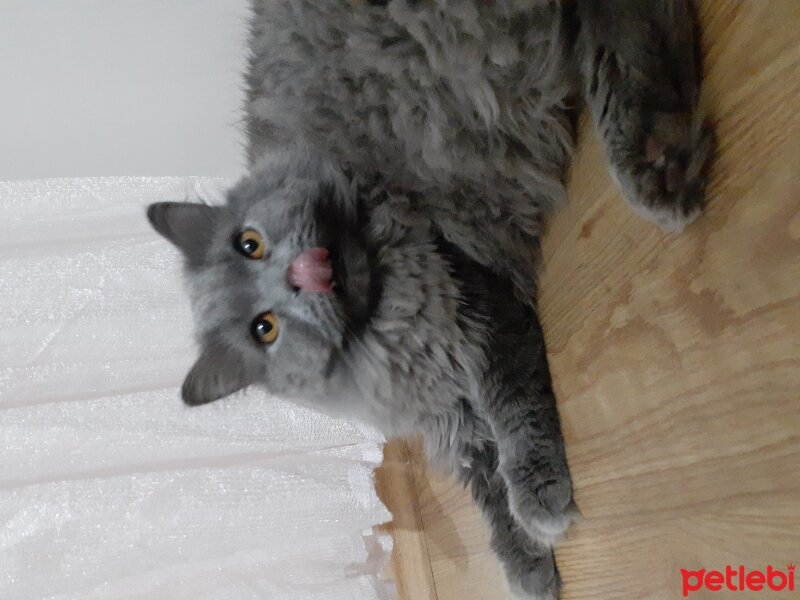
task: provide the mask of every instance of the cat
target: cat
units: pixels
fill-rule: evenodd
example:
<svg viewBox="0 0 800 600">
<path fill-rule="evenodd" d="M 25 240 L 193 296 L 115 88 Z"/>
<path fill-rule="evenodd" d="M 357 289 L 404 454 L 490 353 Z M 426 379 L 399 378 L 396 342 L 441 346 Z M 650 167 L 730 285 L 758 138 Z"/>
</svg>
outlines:
<svg viewBox="0 0 800 600">
<path fill-rule="evenodd" d="M 184 382 L 181 395 L 189 406 L 215 401 L 251 385 L 336 416 L 367 421 L 390 437 L 422 434 L 430 461 L 462 478 L 491 528 L 491 543 L 516 599 L 557 599 L 561 583 L 551 547 L 578 515 L 536 304 L 540 241 L 548 215 L 563 202 L 579 101 L 587 104 L 607 151 L 611 170 L 633 208 L 666 229 L 680 230 L 700 213 L 715 134 L 696 109 L 701 81 L 695 13 L 690 0 L 387 0 L 253 0 L 246 108 L 249 173 L 227 193 L 226 204 L 156 203 L 147 209 L 153 227 L 182 251 L 201 351 Z"/>
</svg>

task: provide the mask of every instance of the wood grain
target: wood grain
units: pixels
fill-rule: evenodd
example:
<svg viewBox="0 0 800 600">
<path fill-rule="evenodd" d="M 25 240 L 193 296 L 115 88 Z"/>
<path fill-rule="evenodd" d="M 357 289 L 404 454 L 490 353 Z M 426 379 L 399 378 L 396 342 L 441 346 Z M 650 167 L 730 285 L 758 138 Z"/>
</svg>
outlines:
<svg viewBox="0 0 800 600">
<path fill-rule="evenodd" d="M 390 578 L 396 582 L 398 598 L 411 598 L 422 600 L 437 600 L 431 567 L 414 478 L 416 470 L 408 443 L 403 440 L 396 440 L 386 444 L 384 448 L 384 459 L 381 467 L 375 473 L 377 493 L 392 514 L 393 520 L 380 528 L 391 533 L 394 540 Z"/>
<path fill-rule="evenodd" d="M 570 187 L 570 205 L 556 216 L 544 243 L 545 264 L 540 305 L 578 498 L 584 518 L 557 551 L 564 581 L 564 599 L 680 599 L 680 568 L 721 568 L 728 564 L 759 568 L 800 562 L 800 32 L 800 3 L 795 0 L 748 1 L 709 0 L 700 3 L 708 70 L 702 104 L 717 123 L 720 145 L 709 191 L 710 204 L 705 215 L 680 235 L 666 234 L 635 216 L 625 205 L 607 173 L 604 154 L 584 119 Z M 409 449 L 416 497 L 406 499 L 418 506 L 437 600 L 487 600 L 507 597 L 499 567 L 488 551 L 486 527 L 460 487 L 426 471 L 417 451 Z M 739 593 L 736 598 L 790 598 L 798 594 Z M 696 592 L 691 598 L 722 597 L 710 592 Z M 400 595 L 409 600 L 431 596 Z"/>
</svg>

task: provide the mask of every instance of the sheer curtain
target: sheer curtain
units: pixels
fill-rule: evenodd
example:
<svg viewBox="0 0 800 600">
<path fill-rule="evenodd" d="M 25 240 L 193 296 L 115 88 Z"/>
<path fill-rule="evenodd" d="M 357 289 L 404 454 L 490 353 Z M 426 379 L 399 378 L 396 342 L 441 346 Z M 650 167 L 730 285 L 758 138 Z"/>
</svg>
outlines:
<svg viewBox="0 0 800 600">
<path fill-rule="evenodd" d="M 381 460 L 381 436 L 365 427 L 332 420 L 254 392 L 195 410 L 182 406 L 177 389 L 194 357 L 188 301 L 181 289 L 178 254 L 149 230 L 143 207 L 150 202 L 196 196 L 213 199 L 225 182 L 206 178 L 90 178 L 0 183 L 0 502 L 0 597 L 6 600 L 52 599 L 374 600 L 392 598 L 392 587 L 382 577 L 392 541 L 373 533 L 373 526 L 391 518 L 374 492 L 372 472 Z"/>
</svg>

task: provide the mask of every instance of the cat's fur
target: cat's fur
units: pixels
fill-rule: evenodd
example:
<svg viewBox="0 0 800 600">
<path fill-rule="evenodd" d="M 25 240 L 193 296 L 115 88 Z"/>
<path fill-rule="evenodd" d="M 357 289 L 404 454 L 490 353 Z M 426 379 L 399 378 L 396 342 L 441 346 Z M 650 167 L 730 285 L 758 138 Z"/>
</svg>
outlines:
<svg viewBox="0 0 800 600">
<path fill-rule="evenodd" d="M 247 79 L 250 174 L 231 190 L 225 207 L 172 203 L 152 205 L 148 214 L 155 228 L 183 250 L 202 352 L 184 385 L 183 395 L 189 405 L 212 401 L 252 384 L 333 414 L 365 420 L 391 436 L 423 433 L 430 458 L 463 477 L 491 525 L 493 547 L 505 569 L 511 589 L 518 598 L 556 598 L 560 583 L 550 546 L 577 514 L 535 303 L 539 240 L 547 215 L 563 201 L 565 172 L 573 142 L 572 107 L 582 96 L 591 111 L 628 202 L 665 227 L 680 228 L 694 218 L 703 204 L 704 177 L 713 135 L 695 116 L 699 82 L 693 14 L 688 0 L 585 0 L 558 2 L 539 0 L 255 0 Z M 297 292 L 285 275 L 293 259 L 307 248 L 321 246 L 333 251 L 334 293 Z M 232 248 L 233 235 L 252 227 L 265 237 L 271 255 L 265 260 L 247 260 Z M 255 343 L 248 331 L 254 317 L 269 308 L 281 318 L 279 341 L 267 348 Z"/>
</svg>

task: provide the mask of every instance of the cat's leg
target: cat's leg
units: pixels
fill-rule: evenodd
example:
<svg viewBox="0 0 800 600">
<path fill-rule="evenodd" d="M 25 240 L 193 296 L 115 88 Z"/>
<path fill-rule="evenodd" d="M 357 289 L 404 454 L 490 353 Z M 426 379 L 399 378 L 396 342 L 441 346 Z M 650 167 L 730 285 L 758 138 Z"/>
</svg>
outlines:
<svg viewBox="0 0 800 600">
<path fill-rule="evenodd" d="M 463 466 L 460 473 L 463 480 L 470 486 L 473 498 L 482 511 L 491 529 L 491 546 L 502 565 L 514 598 L 518 600 L 555 600 L 559 597 L 560 579 L 551 548 L 527 535 L 510 512 L 505 481 L 498 471 L 496 447 L 490 441 L 480 448 L 470 447 L 462 453 Z"/>
<path fill-rule="evenodd" d="M 573 490 L 555 398 L 552 389 L 543 335 L 535 310 L 529 305 L 514 298 L 513 294 L 496 291 L 503 296 L 493 321 L 482 393 L 483 412 L 492 429 L 499 450 L 499 471 L 507 483 L 510 508 L 517 520 L 531 537 L 547 545 L 552 545 L 556 540 L 579 515 L 573 496 Z"/>
<path fill-rule="evenodd" d="M 704 204 L 707 170 L 714 147 L 713 129 L 696 114 L 701 75 L 695 16 L 691 0 L 577 0 L 577 11 L 580 26 L 576 48 L 582 74 L 584 93 L 598 130 L 605 144 L 612 171 L 625 196 L 636 211 L 668 230 L 680 230 L 698 216 Z"/>
</svg>

